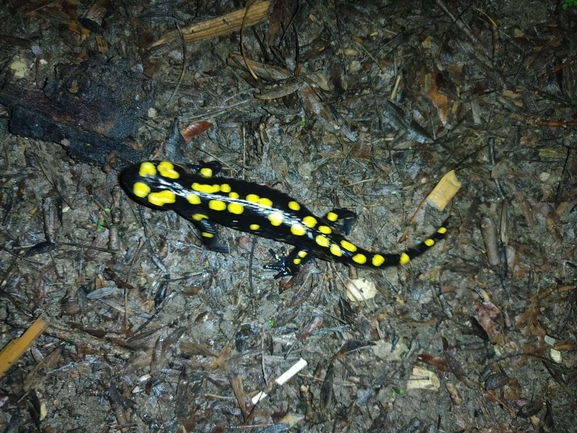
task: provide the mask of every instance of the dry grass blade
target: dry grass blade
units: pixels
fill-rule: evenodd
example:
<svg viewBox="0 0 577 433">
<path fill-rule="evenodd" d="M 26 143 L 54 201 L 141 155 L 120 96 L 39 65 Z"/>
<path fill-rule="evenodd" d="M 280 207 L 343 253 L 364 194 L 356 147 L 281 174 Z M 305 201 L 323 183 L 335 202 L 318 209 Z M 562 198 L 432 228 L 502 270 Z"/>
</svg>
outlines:
<svg viewBox="0 0 577 433">
<path fill-rule="evenodd" d="M 232 33 L 240 30 L 243 25 L 246 28 L 265 21 L 269 15 L 270 1 L 265 1 L 260 3 L 255 3 L 248 8 L 244 8 L 219 17 L 197 23 L 185 28 L 181 29 L 182 37 L 185 41 L 194 42 L 211 39 Z M 180 35 L 178 31 L 172 31 L 164 35 L 149 47 L 152 48 L 176 41 L 180 39 Z"/>
<path fill-rule="evenodd" d="M 231 385 L 234 395 L 238 403 L 240 409 L 243 414 L 244 419 L 246 420 L 248 416 L 248 409 L 246 403 L 246 395 L 243 386 L 242 379 L 239 375 L 229 376 L 229 381 Z"/>
<path fill-rule="evenodd" d="M 42 318 L 38 318 L 21 336 L 11 341 L 4 347 L 0 353 L 0 378 L 4 376 L 4 375 L 10 368 L 34 342 L 37 337 L 41 335 L 48 325 Z"/>
<path fill-rule="evenodd" d="M 248 67 L 255 72 L 258 77 L 268 81 L 283 81 L 291 78 L 290 72 L 285 68 L 255 61 L 247 58 L 246 61 L 240 55 L 232 53 L 227 59 L 227 65 L 239 69 L 244 69 Z"/>
</svg>

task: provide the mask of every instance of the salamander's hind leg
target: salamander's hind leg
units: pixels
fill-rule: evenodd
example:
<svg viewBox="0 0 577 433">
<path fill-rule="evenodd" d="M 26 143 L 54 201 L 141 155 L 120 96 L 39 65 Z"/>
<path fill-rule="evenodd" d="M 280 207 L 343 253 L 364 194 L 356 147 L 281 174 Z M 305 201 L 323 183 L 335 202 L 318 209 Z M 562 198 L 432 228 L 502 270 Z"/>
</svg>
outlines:
<svg viewBox="0 0 577 433">
<path fill-rule="evenodd" d="M 301 265 L 307 262 L 312 257 L 306 250 L 294 248 L 287 257 L 285 248 L 281 246 L 281 251 L 278 255 L 274 250 L 270 249 L 269 252 L 275 261 L 275 262 L 267 264 L 263 268 L 278 271 L 274 278 L 277 279 L 284 276 L 296 275 L 299 271 Z"/>
<path fill-rule="evenodd" d="M 357 220 L 357 215 L 352 211 L 343 207 L 338 209 L 334 209 L 326 214 L 323 218 L 327 220 L 341 233 L 348 236 L 353 226 Z"/>
</svg>

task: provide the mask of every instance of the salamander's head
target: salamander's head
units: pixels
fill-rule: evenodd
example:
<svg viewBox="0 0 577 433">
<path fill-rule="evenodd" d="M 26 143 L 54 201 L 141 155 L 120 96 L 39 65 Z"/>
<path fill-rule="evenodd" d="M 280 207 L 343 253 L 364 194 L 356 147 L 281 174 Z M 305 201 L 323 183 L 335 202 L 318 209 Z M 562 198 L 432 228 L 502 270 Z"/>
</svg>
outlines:
<svg viewBox="0 0 577 433">
<path fill-rule="evenodd" d="M 119 183 L 132 199 L 139 203 L 155 209 L 165 210 L 175 203 L 179 194 L 182 189 L 182 185 L 179 181 L 186 173 L 184 169 L 167 161 L 145 161 L 128 167 L 122 171 L 119 177 Z"/>
</svg>

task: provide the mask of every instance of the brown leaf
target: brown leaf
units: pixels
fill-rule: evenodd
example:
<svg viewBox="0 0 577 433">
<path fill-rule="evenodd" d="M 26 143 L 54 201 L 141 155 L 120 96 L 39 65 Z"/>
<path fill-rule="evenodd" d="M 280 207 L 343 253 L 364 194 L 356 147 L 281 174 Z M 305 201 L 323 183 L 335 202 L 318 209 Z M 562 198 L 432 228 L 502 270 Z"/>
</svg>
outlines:
<svg viewBox="0 0 577 433">
<path fill-rule="evenodd" d="M 323 413 L 329 413 L 326 411 L 330 410 L 333 405 L 334 395 L 333 387 L 334 381 L 334 366 L 332 362 L 331 362 L 328 368 L 321 388 L 320 395 L 320 408 Z"/>
<path fill-rule="evenodd" d="M 545 404 L 541 401 L 530 401 L 520 408 L 516 415 L 522 418 L 529 418 L 535 415 L 539 412 L 540 412 L 544 405 Z"/>
<path fill-rule="evenodd" d="M 477 300 L 475 303 L 476 315 L 477 320 L 489 337 L 491 342 L 498 345 L 503 345 L 505 342 L 503 318 L 497 306 L 490 302 L 482 302 Z"/>
<path fill-rule="evenodd" d="M 187 144 L 195 137 L 205 132 L 213 126 L 213 124 L 209 122 L 205 121 L 200 121 L 192 124 L 181 130 L 181 134 Z"/>
<path fill-rule="evenodd" d="M 242 381 L 242 377 L 239 375 L 229 375 L 229 381 L 238 404 L 241 411 L 243 415 L 244 419 L 246 419 L 248 415 L 248 409 L 246 403 L 246 396 L 243 385 Z"/>
<path fill-rule="evenodd" d="M 516 317 L 516 321 L 517 329 L 526 336 L 533 336 L 544 337 L 546 333 L 539 320 L 539 318 L 541 311 L 538 301 L 538 297 L 533 297 L 530 304 L 525 312 L 520 315 Z"/>
<path fill-rule="evenodd" d="M 299 5 L 298 0 L 288 0 L 279 1 L 277 0 L 273 5 L 268 27 L 268 45 L 277 47 L 282 38 L 284 38 L 289 26 L 293 20 L 294 16 L 298 9 Z"/>
<path fill-rule="evenodd" d="M 420 78 L 420 83 L 423 88 L 427 93 L 431 101 L 437 110 L 438 115 L 443 125 L 446 125 L 447 121 L 448 105 L 448 99 L 444 94 L 439 93 L 436 82 L 436 73 L 432 72 L 426 74 Z"/>
<path fill-rule="evenodd" d="M 440 371 L 444 372 L 448 372 L 450 369 L 446 358 L 442 357 L 437 357 L 426 353 L 422 353 L 417 356 L 417 360 L 422 362 Z"/>
<path fill-rule="evenodd" d="M 226 345 L 223 348 L 219 353 L 217 357 L 213 359 L 210 365 L 212 369 L 219 369 L 223 368 L 230 358 L 233 352 L 233 343 L 231 342 Z"/>
</svg>

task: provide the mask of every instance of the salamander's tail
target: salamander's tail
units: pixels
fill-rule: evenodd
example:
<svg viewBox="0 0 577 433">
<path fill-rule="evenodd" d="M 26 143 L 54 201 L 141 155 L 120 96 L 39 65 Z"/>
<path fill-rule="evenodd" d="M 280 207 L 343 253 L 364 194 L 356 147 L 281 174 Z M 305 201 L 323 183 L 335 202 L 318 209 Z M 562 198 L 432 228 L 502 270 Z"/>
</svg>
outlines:
<svg viewBox="0 0 577 433">
<path fill-rule="evenodd" d="M 371 254 L 370 260 L 366 262 L 376 268 L 404 265 L 408 264 L 413 259 L 421 255 L 435 245 L 440 240 L 444 239 L 448 230 L 448 224 L 449 218 L 447 218 L 439 228 L 431 235 L 415 246 L 399 254 L 387 254 L 377 253 Z"/>
</svg>

